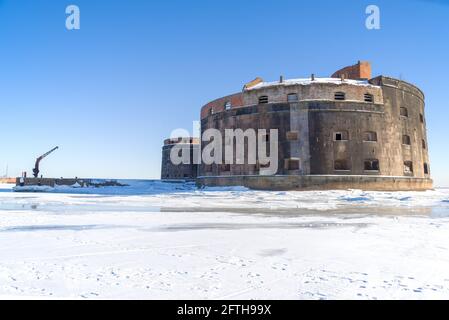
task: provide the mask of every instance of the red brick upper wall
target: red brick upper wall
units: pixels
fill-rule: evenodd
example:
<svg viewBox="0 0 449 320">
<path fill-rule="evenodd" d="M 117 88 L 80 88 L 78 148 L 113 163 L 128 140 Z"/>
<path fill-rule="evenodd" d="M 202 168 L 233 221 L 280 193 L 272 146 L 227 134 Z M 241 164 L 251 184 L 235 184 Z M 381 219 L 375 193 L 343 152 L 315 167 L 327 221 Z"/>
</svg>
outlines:
<svg viewBox="0 0 449 320">
<path fill-rule="evenodd" d="M 213 101 L 204 106 L 201 111 L 201 119 L 206 118 L 210 113 L 212 108 L 214 113 L 221 112 L 225 110 L 225 106 L 226 102 L 230 102 L 231 104 L 231 108 L 234 108 L 243 106 L 243 94 L 241 93 L 231 95 Z"/>
<path fill-rule="evenodd" d="M 345 79 L 364 80 L 372 79 L 371 78 L 371 66 L 370 62 L 364 61 L 360 61 L 355 65 L 346 67 L 334 73 L 331 77 L 334 78 L 339 78 L 343 75 Z"/>
</svg>

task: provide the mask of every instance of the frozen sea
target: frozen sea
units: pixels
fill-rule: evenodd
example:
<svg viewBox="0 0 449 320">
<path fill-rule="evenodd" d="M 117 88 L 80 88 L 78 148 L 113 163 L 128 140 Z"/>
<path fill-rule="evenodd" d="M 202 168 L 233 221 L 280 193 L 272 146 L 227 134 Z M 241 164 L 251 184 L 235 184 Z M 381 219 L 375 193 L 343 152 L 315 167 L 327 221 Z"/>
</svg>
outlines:
<svg viewBox="0 0 449 320">
<path fill-rule="evenodd" d="M 65 188 L 43 193 L 13 193 L 10 185 L 0 185 L 0 299 L 278 299 L 449 299 L 449 188 L 424 192 L 364 192 L 360 190 L 300 192 L 275 192 L 253 191 L 242 188 L 210 188 L 200 190 L 190 183 L 164 183 L 157 181 L 127 181 L 131 186 L 91 189 Z"/>
</svg>

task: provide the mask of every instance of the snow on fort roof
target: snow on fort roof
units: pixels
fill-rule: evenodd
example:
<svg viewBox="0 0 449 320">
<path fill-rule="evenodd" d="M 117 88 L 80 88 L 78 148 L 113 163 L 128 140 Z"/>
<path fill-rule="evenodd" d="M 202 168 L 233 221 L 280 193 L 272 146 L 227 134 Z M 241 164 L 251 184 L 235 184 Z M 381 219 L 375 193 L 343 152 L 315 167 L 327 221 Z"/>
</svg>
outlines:
<svg viewBox="0 0 449 320">
<path fill-rule="evenodd" d="M 339 85 L 344 84 L 356 85 L 361 86 L 365 86 L 378 87 L 371 84 L 366 80 L 357 80 L 347 79 L 343 80 L 340 78 L 314 78 L 314 81 L 310 78 L 304 78 L 302 79 L 288 79 L 281 81 L 283 82 L 278 81 L 270 82 L 261 82 L 257 84 L 250 87 L 246 87 L 245 90 L 247 91 L 259 89 L 272 86 L 277 86 L 304 85 L 308 85 L 316 83 L 335 84 Z"/>
</svg>

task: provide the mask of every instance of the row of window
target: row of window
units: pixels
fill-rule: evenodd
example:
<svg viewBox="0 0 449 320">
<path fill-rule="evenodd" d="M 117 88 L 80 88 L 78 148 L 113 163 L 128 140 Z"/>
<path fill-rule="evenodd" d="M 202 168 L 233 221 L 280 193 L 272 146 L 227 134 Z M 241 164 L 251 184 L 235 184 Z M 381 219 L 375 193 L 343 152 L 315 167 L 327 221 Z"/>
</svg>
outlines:
<svg viewBox="0 0 449 320">
<path fill-rule="evenodd" d="M 406 135 L 403 135 L 402 138 L 402 144 L 405 145 L 410 146 L 411 144 L 411 140 L 410 136 Z M 423 138 L 422 141 L 422 148 L 425 149 L 427 148 L 426 143 L 426 142 Z"/>
<path fill-rule="evenodd" d="M 407 118 L 409 117 L 409 113 L 407 108 L 405 107 L 400 107 L 400 116 L 403 117 Z M 424 116 L 421 112 L 419 115 L 420 121 L 422 123 L 424 123 Z"/>
<path fill-rule="evenodd" d="M 363 142 L 378 142 L 378 137 L 377 132 L 371 131 L 367 131 L 363 133 Z M 349 135 L 348 131 L 340 131 L 338 132 L 334 132 L 334 141 L 349 141 Z M 286 134 L 286 139 L 289 141 L 295 141 L 299 140 L 299 131 L 288 131 Z M 402 144 L 409 146 L 411 145 L 411 137 L 407 135 L 402 135 Z M 270 134 L 268 131 L 263 137 L 263 142 L 270 142 Z M 426 141 L 422 138 L 422 148 L 427 149 Z"/>
<path fill-rule="evenodd" d="M 259 112 L 257 106 L 252 106 L 250 107 L 240 108 L 236 110 L 236 114 L 237 116 L 247 114 L 251 114 Z M 274 104 L 267 107 L 267 112 L 277 112 L 290 110 L 290 108 L 288 105 L 278 104 Z M 227 101 L 224 106 L 225 110 L 229 110 L 233 107 L 232 106 L 231 102 Z M 213 108 L 210 108 L 208 111 L 209 115 L 213 115 L 215 112 Z"/>
<path fill-rule="evenodd" d="M 377 142 L 378 140 L 377 133 L 373 131 L 365 131 L 363 135 L 363 141 L 368 142 Z M 348 131 L 341 131 L 339 132 L 334 132 L 334 141 L 348 141 L 349 139 L 349 135 Z"/>
<path fill-rule="evenodd" d="M 370 172 L 380 172 L 380 164 L 378 159 L 364 159 L 364 171 Z M 350 171 L 351 169 L 350 163 L 348 159 L 340 159 L 334 161 L 334 171 Z M 296 159 L 285 159 L 285 169 L 292 171 L 300 169 L 300 161 Z M 404 161 L 404 175 L 412 175 L 414 171 L 413 165 L 413 161 Z M 231 168 L 230 164 L 222 164 L 220 167 L 220 171 L 225 172 L 230 172 Z M 430 173 L 429 165 L 425 162 L 423 166 L 423 171 L 425 175 L 429 175 Z M 212 172 L 212 165 L 208 165 L 204 167 L 206 172 Z"/>
<path fill-rule="evenodd" d="M 380 171 L 380 165 L 378 159 L 365 159 L 364 162 L 364 171 L 373 171 L 377 172 Z M 351 169 L 350 164 L 348 159 L 334 160 L 334 171 L 350 171 Z M 409 175 L 413 174 L 413 161 L 404 161 L 404 174 Z M 430 172 L 428 163 L 424 163 L 423 168 L 424 174 L 428 175 Z"/>
<path fill-rule="evenodd" d="M 179 174 L 169 175 L 170 174 L 166 174 L 162 177 L 166 179 L 172 178 L 174 179 L 183 178 L 187 179 L 189 178 L 193 178 L 193 176 L 189 174 L 182 174 L 184 175 Z"/>
<path fill-rule="evenodd" d="M 294 102 L 298 101 L 298 95 L 295 93 L 289 93 L 287 96 L 287 101 L 290 102 Z M 269 101 L 268 96 L 263 96 L 259 97 L 259 104 L 267 104 Z M 224 105 L 225 109 L 226 110 L 230 110 L 232 107 L 232 105 L 231 101 L 226 101 Z"/>
<path fill-rule="evenodd" d="M 231 165 L 229 164 L 219 164 L 218 167 L 219 171 L 224 172 L 230 172 L 231 170 Z M 204 165 L 204 171 L 207 172 L 212 172 L 213 170 L 213 165 Z M 269 167 L 269 164 L 261 164 L 257 163 L 256 166 L 258 170 Z M 298 165 L 298 170 L 299 168 L 299 163 Z"/>
<path fill-rule="evenodd" d="M 287 101 L 290 102 L 297 102 L 298 100 L 298 96 L 296 93 L 292 93 L 287 95 Z M 346 99 L 346 96 L 344 92 L 336 92 L 335 95 L 335 100 L 337 100 L 341 101 Z M 409 117 L 409 113 L 407 108 L 405 107 L 400 107 L 400 115 L 403 117 Z M 259 98 L 259 104 L 268 104 L 269 102 L 269 97 L 267 96 L 262 96 L 260 97 Z M 365 94 L 364 97 L 364 101 L 367 102 L 374 102 L 374 98 L 372 94 Z M 225 110 L 229 110 L 233 107 L 230 101 L 226 101 L 224 106 Z M 420 121 L 422 123 L 424 123 L 424 116 L 421 112 L 419 115 Z M 210 109 L 210 113 L 213 114 L 213 109 Z"/>
<path fill-rule="evenodd" d="M 368 142 L 376 142 L 378 141 L 377 134 L 376 132 L 370 131 L 366 131 L 368 132 L 364 132 L 363 141 Z M 348 141 L 349 139 L 349 135 L 347 131 L 343 131 L 339 132 L 335 132 L 334 135 L 334 141 Z M 402 138 L 402 144 L 405 145 L 411 145 L 411 137 L 408 135 L 403 135 Z M 422 148 L 425 149 L 427 148 L 425 139 L 422 139 Z"/>
<path fill-rule="evenodd" d="M 334 161 L 334 170 L 337 171 L 347 171 L 351 170 L 351 167 L 348 159 L 340 159 Z M 364 161 L 364 170 L 367 171 L 380 171 L 379 160 L 375 159 L 367 159 L 365 160 Z"/>
<path fill-rule="evenodd" d="M 341 131 L 337 132 L 334 132 L 334 141 L 349 141 L 349 135 L 348 131 Z M 377 141 L 377 134 L 376 132 L 368 131 L 369 132 L 364 132 L 364 141 L 368 141 L 375 142 Z"/>
<path fill-rule="evenodd" d="M 335 100 L 341 101 L 346 100 L 346 94 L 343 92 L 335 92 L 334 97 Z M 295 93 L 291 93 L 287 95 L 287 101 L 290 102 L 297 102 L 298 100 L 298 95 Z M 368 93 L 364 94 L 364 101 L 366 102 L 373 103 L 374 101 L 374 96 L 371 94 Z M 265 95 L 264 96 L 260 96 L 258 100 L 259 104 L 265 104 L 269 103 L 269 97 Z M 226 105 L 225 103 L 225 109 L 226 107 L 227 103 Z"/>
</svg>

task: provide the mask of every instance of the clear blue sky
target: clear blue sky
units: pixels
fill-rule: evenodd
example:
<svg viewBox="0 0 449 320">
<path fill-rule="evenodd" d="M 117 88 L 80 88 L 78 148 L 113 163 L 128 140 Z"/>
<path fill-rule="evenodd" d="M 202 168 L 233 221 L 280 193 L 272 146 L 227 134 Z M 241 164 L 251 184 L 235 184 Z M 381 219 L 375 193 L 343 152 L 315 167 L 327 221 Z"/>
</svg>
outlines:
<svg viewBox="0 0 449 320">
<path fill-rule="evenodd" d="M 227 0 L 164 1 L 48 0 L 0 0 L 0 176 L 8 163 L 10 175 L 18 175 L 23 170 L 31 171 L 35 157 L 58 144 L 62 148 L 43 162 L 42 169 L 45 176 L 66 176 L 133 178 L 159 178 L 162 140 L 176 128 L 192 128 L 192 120 L 198 120 L 200 107 L 211 99 L 240 90 L 245 82 L 259 75 L 267 80 L 275 80 L 282 74 L 287 77 L 306 77 L 312 73 L 327 77 L 340 67 L 364 60 L 372 61 L 374 75 L 382 74 L 402 78 L 419 86 L 426 94 L 429 141 L 432 174 L 438 186 L 449 186 L 449 1 L 400 0 L 372 1 Z M 370 31 L 365 28 L 365 7 L 374 3 L 381 8 L 381 31 Z M 71 4 L 79 5 L 81 12 L 81 31 L 65 30 L 65 7 Z"/>
</svg>

